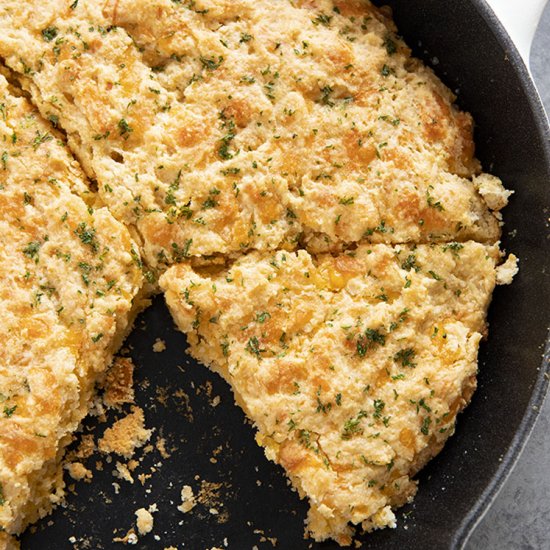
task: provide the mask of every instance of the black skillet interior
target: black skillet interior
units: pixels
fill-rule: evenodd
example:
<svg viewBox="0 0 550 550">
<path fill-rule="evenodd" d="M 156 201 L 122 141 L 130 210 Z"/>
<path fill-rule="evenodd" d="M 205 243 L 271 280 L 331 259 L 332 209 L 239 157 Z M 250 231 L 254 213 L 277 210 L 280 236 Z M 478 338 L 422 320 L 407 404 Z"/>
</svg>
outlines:
<svg viewBox="0 0 550 550">
<path fill-rule="evenodd" d="M 516 192 L 505 214 L 504 245 L 521 258 L 521 270 L 512 287 L 497 288 L 490 313 L 490 339 L 481 348 L 479 388 L 467 412 L 460 417 L 457 432 L 440 455 L 419 475 L 420 489 L 415 502 L 399 512 L 399 527 L 362 537 L 366 549 L 459 548 L 479 512 L 484 508 L 509 469 L 534 421 L 535 410 L 546 388 L 541 365 L 547 333 L 550 299 L 548 290 L 549 258 L 547 243 L 550 200 L 548 138 L 543 112 L 518 55 L 482 0 L 386 0 L 393 8 L 398 27 L 418 56 L 429 62 L 437 58 L 435 70 L 452 89 L 459 89 L 459 104 L 473 114 L 477 124 L 478 155 L 485 168 L 502 177 L 508 187 Z M 227 544 L 231 548 L 272 548 L 271 537 L 278 539 L 278 548 L 336 548 L 334 542 L 316 545 L 302 539 L 306 506 L 288 487 L 279 468 L 267 462 L 254 442 L 253 429 L 247 424 L 224 383 L 183 354 L 185 339 L 175 329 L 160 297 L 140 318 L 126 345 L 136 365 L 136 402 L 145 409 L 147 425 L 157 428 L 153 438 L 163 436 L 171 456 L 163 459 L 157 450 L 142 454 L 133 484 L 112 477 L 115 464 L 96 454 L 85 463 L 103 462 L 103 471 L 95 471 L 92 484 L 78 483 L 67 504 L 22 537 L 23 549 L 114 548 L 113 537 L 122 536 L 135 524 L 134 510 L 157 503 L 154 532 L 140 539 L 135 548 L 180 548 L 204 549 Z M 191 485 L 197 494 L 203 480 L 215 485 L 202 484 L 204 497 L 193 511 L 185 515 L 176 510 L 182 485 Z M 106 425 L 87 419 L 84 431 L 100 435 Z M 157 337 L 166 341 L 167 351 L 154 354 L 151 349 Z M 142 484 L 136 475 L 153 471 L 153 476 Z M 219 405 L 213 406 L 215 395 L 221 398 Z M 113 482 L 121 486 L 117 495 Z"/>
</svg>

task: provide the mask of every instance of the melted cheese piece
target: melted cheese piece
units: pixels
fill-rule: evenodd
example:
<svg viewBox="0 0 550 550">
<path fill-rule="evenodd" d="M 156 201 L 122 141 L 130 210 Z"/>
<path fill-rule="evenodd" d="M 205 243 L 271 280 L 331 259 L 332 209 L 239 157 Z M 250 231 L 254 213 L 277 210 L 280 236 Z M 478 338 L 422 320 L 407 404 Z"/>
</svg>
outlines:
<svg viewBox="0 0 550 550">
<path fill-rule="evenodd" d="M 396 524 L 392 509 L 410 500 L 416 491 L 415 473 L 438 452 L 454 430 L 456 415 L 467 404 L 475 387 L 478 344 L 486 330 L 485 316 L 496 279 L 495 265 L 500 258 L 498 247 L 469 242 L 460 244 L 406 246 L 362 245 L 347 255 L 311 257 L 306 251 L 267 254 L 253 253 L 235 262 L 229 269 L 209 275 L 182 264 L 169 269 L 160 280 L 167 302 L 180 329 L 187 334 L 192 355 L 218 372 L 232 385 L 237 402 L 258 427 L 257 442 L 265 448 L 267 457 L 283 466 L 300 494 L 310 499 L 309 529 L 316 541 L 333 538 L 346 545 L 352 533 L 347 523 L 360 524 L 367 530 Z"/>
<path fill-rule="evenodd" d="M 18 533 L 27 525 L 50 511 L 52 504 L 60 501 L 64 487 L 60 462 L 64 447 L 88 410 L 94 384 L 104 372 L 131 323 L 136 295 L 142 283 L 141 273 L 132 256 L 135 252 L 128 231 L 104 208 L 92 209 L 92 199 L 80 170 L 55 131 L 26 99 L 18 95 L 0 75 L 0 240 L 2 247 L 0 258 L 0 339 L 2 343 L 0 359 L 0 528 L 10 534 Z"/>
<path fill-rule="evenodd" d="M 390 243 L 459 240 L 495 241 L 499 235 L 499 223 L 472 180 L 481 168 L 474 156 L 471 117 L 453 106 L 454 96 L 431 71 L 412 58 L 385 11 L 362 1 L 204 0 L 177 2 L 170 0 L 80 0 L 72 9 L 66 0 L 38 1 L 4 0 L 0 6 L 0 53 L 22 79 L 44 116 L 58 119 L 87 174 L 98 181 L 100 197 L 118 219 L 138 230 L 148 264 L 161 267 L 195 255 L 230 254 L 252 249 L 295 249 L 299 243 L 311 251 L 336 250 L 362 239 Z"/>
</svg>

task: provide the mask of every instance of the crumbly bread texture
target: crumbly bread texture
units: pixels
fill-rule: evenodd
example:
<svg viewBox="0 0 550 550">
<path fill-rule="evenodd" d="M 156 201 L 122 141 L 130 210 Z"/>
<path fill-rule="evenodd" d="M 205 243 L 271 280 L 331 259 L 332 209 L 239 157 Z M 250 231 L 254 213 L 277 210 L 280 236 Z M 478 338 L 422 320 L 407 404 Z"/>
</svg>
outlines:
<svg viewBox="0 0 550 550">
<path fill-rule="evenodd" d="M 453 106 L 454 96 L 431 71 L 409 55 L 410 51 L 399 38 L 389 15 L 365 1 L 201 0 L 190 2 L 167 0 L 68 0 L 37 1 L 4 0 L 0 6 L 0 54 L 22 79 L 44 116 L 58 121 L 87 174 L 98 182 L 99 196 L 117 218 L 135 230 L 149 265 L 161 267 L 194 255 L 229 254 L 247 250 L 306 247 L 310 251 L 335 250 L 362 239 L 390 243 L 463 240 L 494 241 L 499 236 L 499 223 L 472 181 L 481 169 L 474 155 L 471 117 Z"/>
<path fill-rule="evenodd" d="M 344 544 L 350 543 L 351 530 L 347 523 L 360 524 L 367 530 L 396 524 L 392 508 L 409 501 L 417 489 L 412 477 L 438 451 L 453 432 L 457 413 L 467 404 L 475 387 L 478 344 L 486 330 L 485 315 L 496 280 L 495 264 L 501 259 L 498 247 L 469 242 L 416 246 L 361 245 L 357 250 L 341 255 L 312 257 L 306 252 L 253 253 L 235 262 L 229 269 L 210 274 L 181 264 L 170 269 L 160 278 L 167 302 L 179 327 L 188 335 L 191 355 L 216 370 L 231 384 L 237 400 L 258 428 L 257 440 L 269 458 L 282 465 L 301 495 L 310 498 L 309 529 L 316 540 L 333 538 Z"/>
<path fill-rule="evenodd" d="M 130 324 L 134 310 L 134 300 L 142 283 L 141 273 L 132 256 L 133 245 L 127 229 L 113 218 L 106 208 L 93 209 L 90 194 L 80 170 L 51 126 L 43 120 L 35 108 L 0 76 L 0 238 L 3 247 L 0 257 L 0 339 L 2 343 L 0 357 L 0 530 L 9 534 L 18 533 L 29 523 L 46 514 L 64 494 L 60 459 L 72 433 L 87 412 L 94 385 L 104 372 Z"/>
<path fill-rule="evenodd" d="M 114 453 L 129 458 L 133 456 L 135 449 L 144 445 L 150 438 L 152 431 L 145 428 L 145 418 L 143 410 L 140 407 L 134 406 L 131 413 L 119 420 L 111 427 L 106 430 L 98 445 L 99 450 L 105 453 Z"/>
<path fill-rule="evenodd" d="M 474 152 L 471 117 L 455 107 L 453 94 L 417 59 L 397 35 L 389 10 L 373 7 L 368 0 L 4 0 L 0 4 L 0 54 L 43 116 L 2 80 L 5 99 L 0 102 L 0 235 L 7 244 L 0 266 L 5 359 L 0 360 L 0 389 L 5 409 L 0 422 L 0 527 L 15 533 L 48 510 L 63 494 L 59 462 L 65 442 L 86 411 L 95 380 L 100 377 L 127 328 L 143 270 L 148 284 L 159 280 L 176 322 L 189 338 L 192 354 L 230 381 L 237 400 L 258 427 L 258 440 L 269 458 L 283 465 L 300 494 L 311 500 L 308 528 L 314 538 L 349 544 L 354 523 L 369 529 L 396 525 L 392 509 L 411 499 L 417 487 L 412 477 L 453 432 L 456 416 L 474 391 L 478 342 L 486 332 L 485 315 L 495 283 L 509 283 L 517 270 L 514 256 L 499 269 L 500 212 L 510 196 L 497 177 L 482 173 Z M 120 392 L 132 379 L 131 365 L 120 362 L 110 378 L 112 406 L 120 405 L 129 395 Z M 129 447 L 147 440 L 143 415 L 136 411 L 116 429 L 139 428 Z M 92 186 L 88 185 L 51 126 L 61 130 Z M 103 444 L 108 452 L 120 434 L 113 430 Z M 192 508 L 192 493 L 183 495 L 182 512 Z"/>
</svg>

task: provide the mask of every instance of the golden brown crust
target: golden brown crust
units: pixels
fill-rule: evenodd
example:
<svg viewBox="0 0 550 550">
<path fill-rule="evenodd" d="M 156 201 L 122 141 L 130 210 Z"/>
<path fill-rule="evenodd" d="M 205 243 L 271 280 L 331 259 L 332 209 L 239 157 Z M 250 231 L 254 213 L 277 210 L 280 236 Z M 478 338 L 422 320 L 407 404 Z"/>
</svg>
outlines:
<svg viewBox="0 0 550 550">
<path fill-rule="evenodd" d="M 167 0 L 80 0 L 74 10 L 61 0 L 49 2 L 5 0 L 0 7 L 0 53 L 19 74 L 45 116 L 56 116 L 88 175 L 98 180 L 100 197 L 118 219 L 133 227 L 142 242 L 148 264 L 160 267 L 185 260 L 189 255 L 232 254 L 251 249 L 294 249 L 300 243 L 313 252 L 338 249 L 361 240 L 393 243 L 476 239 L 485 243 L 499 238 L 499 223 L 470 180 L 481 169 L 474 155 L 471 117 L 454 107 L 454 96 L 426 67 L 410 57 L 410 51 L 398 37 L 387 13 L 366 2 L 343 3 L 324 0 L 298 2 L 257 0 L 198 0 L 192 4 Z"/>
<path fill-rule="evenodd" d="M 9 533 L 17 533 L 28 523 L 44 515 L 63 495 L 63 483 L 59 462 L 65 445 L 87 411 L 94 384 L 104 372 L 116 345 L 131 323 L 134 299 L 143 281 L 131 253 L 133 245 L 127 230 L 103 208 L 95 210 L 91 207 L 93 200 L 80 170 L 53 129 L 24 97 L 17 96 L 4 77 L 0 75 L 0 239 L 3 247 L 0 259 L 0 336 L 2 343 L 0 358 L 0 527 Z"/>
<path fill-rule="evenodd" d="M 455 418 L 469 399 L 475 385 L 478 345 L 485 327 L 485 316 L 496 278 L 495 266 L 500 258 L 498 247 L 469 242 L 414 246 L 362 245 L 348 254 L 311 257 L 305 251 L 247 254 L 222 273 L 200 274 L 184 264 L 173 267 L 162 276 L 160 283 L 177 324 L 188 336 L 191 354 L 224 376 L 232 386 L 237 400 L 258 428 L 258 442 L 265 447 L 267 456 L 281 464 L 301 494 L 311 500 L 310 529 L 317 541 L 329 537 L 344 541 L 349 534 L 348 521 L 368 529 L 395 524 L 390 508 L 405 504 L 417 489 L 412 477 L 441 447 L 454 430 Z"/>
</svg>

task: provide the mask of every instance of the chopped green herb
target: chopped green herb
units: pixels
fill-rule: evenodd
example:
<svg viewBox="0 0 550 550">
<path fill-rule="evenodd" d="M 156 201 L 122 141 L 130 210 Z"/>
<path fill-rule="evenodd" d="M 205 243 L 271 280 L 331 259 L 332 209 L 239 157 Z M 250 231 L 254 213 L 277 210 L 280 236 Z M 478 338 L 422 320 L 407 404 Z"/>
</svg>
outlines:
<svg viewBox="0 0 550 550">
<path fill-rule="evenodd" d="M 421 430 L 422 434 L 427 435 L 425 436 L 429 435 L 429 428 L 432 422 L 431 417 L 427 416 L 426 416 L 423 421 L 422 423 Z"/>
<path fill-rule="evenodd" d="M 212 71 L 217 69 L 222 63 L 224 59 L 222 55 L 217 58 L 217 61 L 215 57 L 209 58 L 204 57 L 200 56 L 200 61 L 203 67 L 208 70 Z"/>
<path fill-rule="evenodd" d="M 335 102 L 331 100 L 331 94 L 333 93 L 333 89 L 332 87 L 327 85 L 322 88 L 321 89 L 322 96 L 321 97 L 321 103 L 328 106 L 333 107 Z"/>
<path fill-rule="evenodd" d="M 237 167 L 233 167 L 229 168 L 221 170 L 222 175 L 226 176 L 231 175 L 236 175 L 240 173 L 241 169 Z"/>
<path fill-rule="evenodd" d="M 221 128 L 227 129 L 227 133 L 221 138 L 221 144 L 218 150 L 218 154 L 222 159 L 227 160 L 232 159 L 234 155 L 229 150 L 230 145 L 233 140 L 236 136 L 235 131 L 235 125 L 233 120 L 225 120 L 222 111 L 221 117 L 224 121 Z"/>
<path fill-rule="evenodd" d="M 311 440 L 311 433 L 307 430 L 302 430 L 304 429 L 298 431 L 298 439 L 301 444 L 305 447 L 307 448 L 311 448 L 312 447 Z"/>
<path fill-rule="evenodd" d="M 381 333 L 379 329 L 375 329 L 367 328 L 364 333 L 359 336 L 357 342 L 357 353 L 360 357 L 364 357 L 369 349 L 373 348 L 376 344 L 377 345 L 385 346 L 385 335 Z"/>
<path fill-rule="evenodd" d="M 193 239 L 188 239 L 181 249 L 178 244 L 174 242 L 172 244 L 172 256 L 173 260 L 177 263 L 181 262 L 184 258 L 188 258 L 190 254 L 189 255 L 189 251 L 193 241 Z"/>
<path fill-rule="evenodd" d="M 227 357 L 229 354 L 229 342 L 226 340 L 221 343 L 222 352 L 224 357 Z"/>
<path fill-rule="evenodd" d="M 440 276 L 436 273 L 434 271 L 430 270 L 428 272 L 432 278 L 438 281 L 440 281 L 442 280 L 441 276 Z"/>
<path fill-rule="evenodd" d="M 267 312 L 261 312 L 256 315 L 256 322 L 262 324 L 272 316 Z"/>
<path fill-rule="evenodd" d="M 58 34 L 58 29 L 55 27 L 49 27 L 47 28 L 42 30 L 42 35 L 45 41 L 51 42 L 54 38 L 56 38 Z"/>
<path fill-rule="evenodd" d="M 83 244 L 90 246 L 93 251 L 96 252 L 98 251 L 99 247 L 95 234 L 96 234 L 96 229 L 87 227 L 86 223 L 82 221 L 74 232 L 80 239 Z"/>
<path fill-rule="evenodd" d="M 332 403 L 328 402 L 329 403 L 324 403 L 320 400 L 319 393 L 321 392 L 318 392 L 317 399 L 317 405 L 316 412 L 322 412 L 323 414 L 327 414 L 332 408 Z"/>
<path fill-rule="evenodd" d="M 395 354 L 393 358 L 395 362 L 400 363 L 404 367 L 409 367 L 413 368 L 416 367 L 416 363 L 414 363 L 414 359 L 416 355 L 416 351 L 412 348 L 405 348 L 400 350 Z"/>
<path fill-rule="evenodd" d="M 251 337 L 248 341 L 245 349 L 250 353 L 256 356 L 259 360 L 261 357 L 261 352 L 265 350 L 260 349 L 260 344 L 258 338 L 256 337 Z"/>
<path fill-rule="evenodd" d="M 341 438 L 345 440 L 351 439 L 355 435 L 362 434 L 363 430 L 361 427 L 361 420 L 367 416 L 367 412 L 363 410 L 360 410 L 356 417 L 352 417 L 345 422 L 343 430 L 341 434 Z"/>
<path fill-rule="evenodd" d="M 50 114 L 48 117 L 48 119 L 52 124 L 55 128 L 57 128 L 59 124 L 59 118 L 58 116 L 54 114 Z"/>
<path fill-rule="evenodd" d="M 368 229 L 364 232 L 364 236 L 370 236 L 376 233 L 384 234 L 390 232 L 388 233 L 393 233 L 395 229 L 391 227 L 387 227 L 386 224 L 385 220 L 381 220 L 379 225 L 377 227 Z"/>
<path fill-rule="evenodd" d="M 11 407 L 5 406 L 3 410 L 4 416 L 8 418 L 11 417 L 16 410 L 17 409 L 17 405 L 15 405 Z"/>
<path fill-rule="evenodd" d="M 118 127 L 121 138 L 122 136 L 125 140 L 126 139 L 128 138 L 130 133 L 134 131 L 133 130 L 124 117 L 118 121 Z"/>
<path fill-rule="evenodd" d="M 402 269 L 406 270 L 407 271 L 411 271 L 413 268 L 416 272 L 420 271 L 420 268 L 416 262 L 416 255 L 412 252 L 401 265 Z"/>
<path fill-rule="evenodd" d="M 418 402 L 418 406 L 419 408 L 423 408 L 425 410 L 429 413 L 433 409 L 426 404 L 424 398 L 421 398 Z"/>
<path fill-rule="evenodd" d="M 38 262 L 38 255 L 41 245 L 41 243 L 37 241 L 35 241 L 28 243 L 28 244 L 23 250 L 23 252 L 28 258 L 33 259 L 37 262 Z"/>
<path fill-rule="evenodd" d="M 346 205 L 350 205 L 354 204 L 354 197 L 345 197 L 339 199 L 339 204 Z"/>
<path fill-rule="evenodd" d="M 218 202 L 215 199 L 211 197 L 210 197 L 205 201 L 203 202 L 202 207 L 203 209 L 207 209 L 214 208 L 217 206 L 218 206 Z"/>
<path fill-rule="evenodd" d="M 316 18 L 312 20 L 312 21 L 314 25 L 319 25 L 328 26 L 332 20 L 332 16 L 327 15 L 323 13 L 320 13 Z"/>
<path fill-rule="evenodd" d="M 39 146 L 48 141 L 53 140 L 53 138 L 50 134 L 46 132 L 42 135 L 37 129 L 35 138 L 33 141 L 33 148 L 36 150 Z"/>
<path fill-rule="evenodd" d="M 397 46 L 395 42 L 390 36 L 386 36 L 384 40 L 383 45 L 386 49 L 387 53 L 391 56 L 397 52 Z"/>
<path fill-rule="evenodd" d="M 435 201 L 434 197 L 430 194 L 430 190 L 434 188 L 431 184 L 427 189 L 426 194 L 427 202 L 428 206 L 435 209 L 439 211 L 443 211 L 445 210 L 443 206 L 440 201 Z"/>
<path fill-rule="evenodd" d="M 373 417 L 377 419 L 381 418 L 382 412 L 385 407 L 385 402 L 382 400 L 374 400 L 373 404 L 374 410 Z"/>
<path fill-rule="evenodd" d="M 451 250 L 454 255 L 458 255 L 458 251 L 459 253 L 464 247 L 464 245 L 456 242 L 452 243 L 450 243 L 443 246 L 443 251 Z"/>
</svg>

